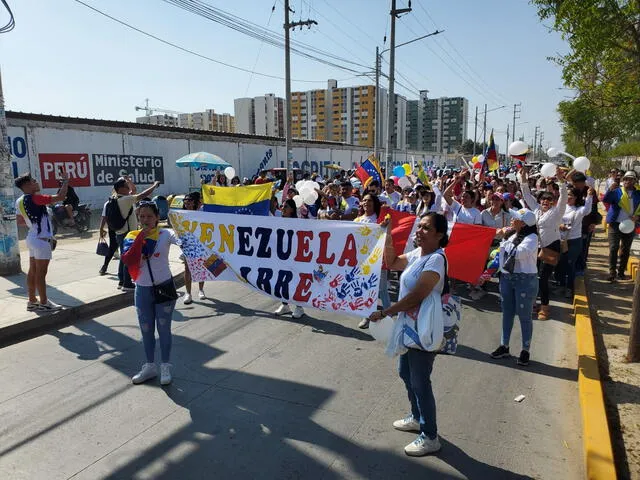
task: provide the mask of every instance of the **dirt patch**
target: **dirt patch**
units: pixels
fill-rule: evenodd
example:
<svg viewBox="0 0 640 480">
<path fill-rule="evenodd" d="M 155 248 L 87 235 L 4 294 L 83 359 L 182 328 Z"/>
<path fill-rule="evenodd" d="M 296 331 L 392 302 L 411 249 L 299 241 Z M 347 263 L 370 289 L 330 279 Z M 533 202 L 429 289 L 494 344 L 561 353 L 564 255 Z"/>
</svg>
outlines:
<svg viewBox="0 0 640 480">
<path fill-rule="evenodd" d="M 596 339 L 600 370 L 603 381 L 605 400 L 611 432 L 618 476 L 622 479 L 640 480 L 640 363 L 631 364 L 626 362 L 626 357 L 631 317 L 634 282 L 630 281 L 611 283 L 606 281 L 608 270 L 608 244 L 605 233 L 599 229 L 592 242 L 590 249 L 586 282 Z"/>
</svg>

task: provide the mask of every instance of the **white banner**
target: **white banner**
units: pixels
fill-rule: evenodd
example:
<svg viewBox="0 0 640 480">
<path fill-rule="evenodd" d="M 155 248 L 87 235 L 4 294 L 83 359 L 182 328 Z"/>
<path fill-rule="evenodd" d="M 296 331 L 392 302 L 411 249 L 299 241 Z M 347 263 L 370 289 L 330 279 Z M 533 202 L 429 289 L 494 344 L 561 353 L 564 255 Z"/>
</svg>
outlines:
<svg viewBox="0 0 640 480">
<path fill-rule="evenodd" d="M 182 248 L 194 281 L 232 280 L 244 282 L 276 299 L 294 304 L 365 317 L 376 310 L 385 233 L 379 225 L 337 221 L 326 221 L 260 216 L 223 214 L 197 211 L 170 210 L 169 218 L 172 226 L 182 242 Z"/>
</svg>

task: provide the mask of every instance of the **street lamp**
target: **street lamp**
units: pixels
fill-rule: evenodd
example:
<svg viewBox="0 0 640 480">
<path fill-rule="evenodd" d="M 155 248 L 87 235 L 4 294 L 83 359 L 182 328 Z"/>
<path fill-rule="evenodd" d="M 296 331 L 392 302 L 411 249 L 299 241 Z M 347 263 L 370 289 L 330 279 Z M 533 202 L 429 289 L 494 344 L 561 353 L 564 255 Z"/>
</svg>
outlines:
<svg viewBox="0 0 640 480">
<path fill-rule="evenodd" d="M 381 51 L 376 46 L 376 104 L 375 127 L 376 135 L 374 148 L 376 155 L 377 153 L 380 134 L 378 134 L 379 124 L 379 114 L 382 110 L 378 108 L 379 104 L 379 88 L 380 66 L 380 60 L 383 53 L 391 51 L 389 79 L 388 104 L 388 122 L 386 143 L 385 162 L 385 171 L 389 172 L 389 161 L 393 151 L 394 130 L 393 126 L 395 113 L 395 97 L 394 93 L 395 71 L 395 48 L 410 44 L 428 37 L 442 33 L 445 30 L 438 30 L 403 43 L 395 45 L 394 23 L 395 17 L 392 15 L 392 24 L 391 47 Z"/>
</svg>

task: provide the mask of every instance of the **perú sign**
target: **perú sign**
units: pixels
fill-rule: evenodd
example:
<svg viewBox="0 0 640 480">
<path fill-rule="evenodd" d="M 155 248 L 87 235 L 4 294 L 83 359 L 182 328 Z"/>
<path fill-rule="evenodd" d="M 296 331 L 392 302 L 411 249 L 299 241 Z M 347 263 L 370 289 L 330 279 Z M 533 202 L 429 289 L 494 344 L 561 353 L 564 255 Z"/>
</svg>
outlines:
<svg viewBox="0 0 640 480">
<path fill-rule="evenodd" d="M 70 181 L 70 185 L 74 187 L 85 187 L 91 185 L 89 161 L 89 155 L 85 153 L 42 153 L 38 154 L 42 185 L 43 188 L 59 188 L 58 180 L 60 171 L 64 170 L 68 173 Z"/>
</svg>

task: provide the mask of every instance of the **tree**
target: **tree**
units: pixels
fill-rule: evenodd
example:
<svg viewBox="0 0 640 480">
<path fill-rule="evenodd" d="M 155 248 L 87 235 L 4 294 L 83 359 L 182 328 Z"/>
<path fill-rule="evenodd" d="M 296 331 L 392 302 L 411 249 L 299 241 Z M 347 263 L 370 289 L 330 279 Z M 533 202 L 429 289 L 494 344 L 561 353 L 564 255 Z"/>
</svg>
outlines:
<svg viewBox="0 0 640 480">
<path fill-rule="evenodd" d="M 558 111 L 560 115 L 560 121 L 563 126 L 563 140 L 567 148 L 580 146 L 580 150 L 572 149 L 573 154 L 583 154 L 589 157 L 594 156 L 602 156 L 604 152 L 610 148 L 619 135 L 619 119 L 614 111 L 596 107 L 589 100 L 582 97 L 579 97 L 571 101 L 562 101 L 558 106 Z"/>
<path fill-rule="evenodd" d="M 458 153 L 469 155 L 473 154 L 474 148 L 474 141 L 471 139 L 467 139 L 462 145 L 458 147 Z M 476 144 L 475 153 L 478 154 L 482 154 L 487 144 L 481 143 L 477 143 L 476 141 L 475 146 Z"/>
<path fill-rule="evenodd" d="M 590 104 L 594 107 L 613 112 L 620 120 L 618 135 L 623 138 L 637 134 L 640 130 L 640 22 L 640 0 L 531 0 L 538 10 L 540 20 L 553 20 L 553 29 L 559 32 L 571 49 L 568 54 L 550 58 L 563 68 L 563 80 L 567 86 L 578 91 L 583 101 Z"/>
</svg>

